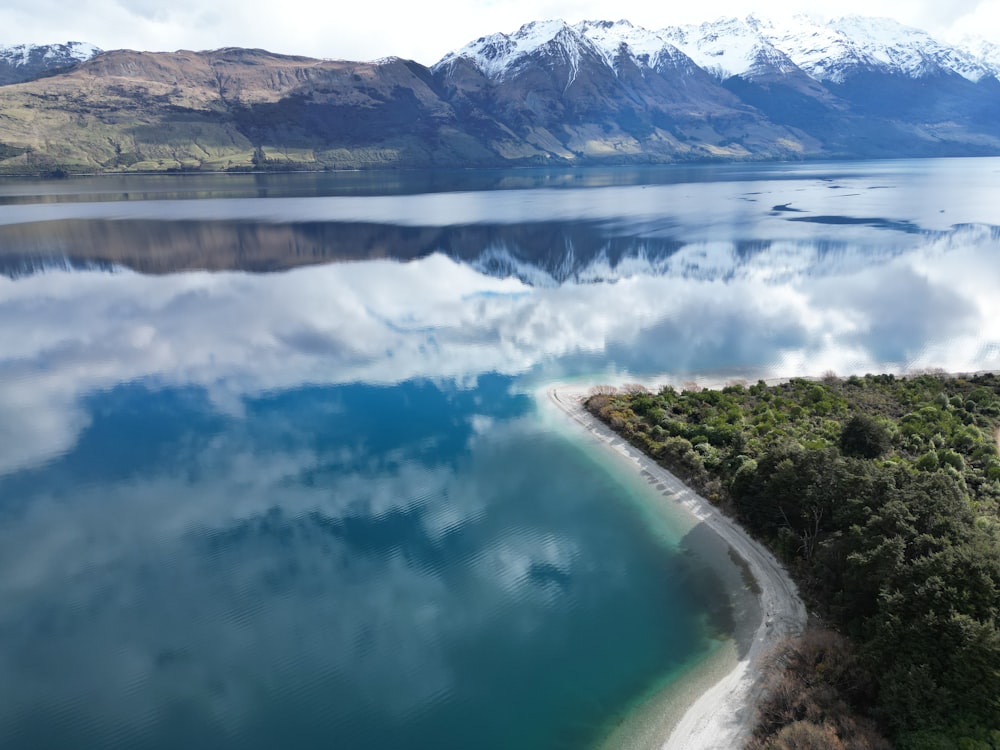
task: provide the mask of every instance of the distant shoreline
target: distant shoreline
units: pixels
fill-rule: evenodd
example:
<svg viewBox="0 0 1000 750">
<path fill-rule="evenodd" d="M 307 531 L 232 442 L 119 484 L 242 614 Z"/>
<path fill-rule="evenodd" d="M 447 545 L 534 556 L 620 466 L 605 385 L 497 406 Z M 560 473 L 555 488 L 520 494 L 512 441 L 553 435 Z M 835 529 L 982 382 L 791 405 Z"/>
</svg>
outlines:
<svg viewBox="0 0 1000 750">
<path fill-rule="evenodd" d="M 691 490 L 676 477 L 612 431 L 583 407 L 586 391 L 578 387 L 556 385 L 547 389 L 548 399 L 567 416 L 604 445 L 627 459 L 645 479 L 659 491 L 665 500 L 684 511 L 717 535 L 731 554 L 738 556 L 758 586 L 759 621 L 755 623 L 737 623 L 738 629 L 753 629 L 748 649 L 733 668 L 693 700 L 666 735 L 649 739 L 664 750 L 709 750 L 721 747 L 738 747 L 748 738 L 753 725 L 756 704 L 760 697 L 763 665 L 768 655 L 784 637 L 800 633 L 806 625 L 806 611 L 794 583 L 774 556 L 731 519 L 725 516 L 707 500 Z"/>
</svg>

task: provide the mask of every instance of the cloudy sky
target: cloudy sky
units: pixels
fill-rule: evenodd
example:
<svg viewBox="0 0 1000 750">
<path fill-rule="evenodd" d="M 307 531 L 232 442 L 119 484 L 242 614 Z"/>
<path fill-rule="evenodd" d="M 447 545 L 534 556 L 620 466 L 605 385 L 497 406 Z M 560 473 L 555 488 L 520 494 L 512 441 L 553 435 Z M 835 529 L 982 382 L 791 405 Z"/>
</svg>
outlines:
<svg viewBox="0 0 1000 750">
<path fill-rule="evenodd" d="M 366 60 L 395 54 L 430 65 L 451 50 L 487 33 L 513 31 L 526 21 L 562 18 L 572 23 L 584 19 L 628 19 L 649 29 L 754 12 L 764 16 L 780 17 L 802 10 L 802 5 L 784 0 L 707 0 L 697 3 L 650 3 L 645 0 L 468 0 L 436 0 L 420 3 L 398 0 L 340 3 L 311 0 L 285 0 L 279 4 L 265 0 L 124 0 L 4 0 L 0 9 L 0 44 L 88 41 L 105 49 L 127 48 L 149 50 L 208 49 L 226 46 L 262 47 L 272 51 L 330 58 Z M 1000 0 L 835 0 L 817 0 L 808 7 L 812 14 L 829 19 L 852 14 L 887 16 L 945 38 L 970 32 L 1000 43 Z"/>
</svg>

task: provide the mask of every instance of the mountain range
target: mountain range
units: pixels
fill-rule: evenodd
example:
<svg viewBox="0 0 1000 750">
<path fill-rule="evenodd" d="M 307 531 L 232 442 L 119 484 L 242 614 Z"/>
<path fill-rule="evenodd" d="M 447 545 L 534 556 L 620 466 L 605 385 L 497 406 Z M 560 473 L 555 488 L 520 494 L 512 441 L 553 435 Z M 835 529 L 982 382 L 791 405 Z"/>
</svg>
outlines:
<svg viewBox="0 0 1000 750">
<path fill-rule="evenodd" d="M 532 22 L 513 33 L 480 37 L 429 67 L 395 57 L 372 62 L 322 60 L 237 48 L 200 52 L 101 51 L 87 44 L 0 47 L 0 174 L 72 171 L 502 166 L 738 160 L 986 155 L 1000 154 L 1000 45 L 981 39 L 953 46 L 891 20 L 853 17 L 825 23 L 800 15 L 779 22 L 750 17 L 650 31 L 623 21 Z"/>
</svg>

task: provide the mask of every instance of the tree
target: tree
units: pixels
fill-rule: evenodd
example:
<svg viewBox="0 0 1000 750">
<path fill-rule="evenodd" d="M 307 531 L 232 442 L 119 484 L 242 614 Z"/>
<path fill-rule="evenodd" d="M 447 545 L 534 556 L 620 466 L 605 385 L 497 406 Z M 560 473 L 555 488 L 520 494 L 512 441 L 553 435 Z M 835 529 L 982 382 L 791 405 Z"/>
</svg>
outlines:
<svg viewBox="0 0 1000 750">
<path fill-rule="evenodd" d="M 841 434 L 840 445 L 842 452 L 848 455 L 871 459 L 879 457 L 887 451 L 890 446 L 890 436 L 885 426 L 870 416 L 863 414 L 855 414 L 844 426 Z"/>
</svg>

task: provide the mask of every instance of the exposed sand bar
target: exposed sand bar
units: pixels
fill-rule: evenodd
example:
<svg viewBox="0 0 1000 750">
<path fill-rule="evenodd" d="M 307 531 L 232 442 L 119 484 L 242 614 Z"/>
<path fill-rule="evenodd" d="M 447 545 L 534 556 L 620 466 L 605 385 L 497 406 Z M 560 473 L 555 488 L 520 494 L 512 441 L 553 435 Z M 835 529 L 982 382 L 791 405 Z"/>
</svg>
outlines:
<svg viewBox="0 0 1000 750">
<path fill-rule="evenodd" d="M 670 503 L 675 503 L 712 531 L 742 560 L 758 586 L 760 620 L 755 623 L 737 623 L 754 630 L 749 648 L 734 668 L 693 701 L 662 741 L 662 750 L 730 750 L 741 747 L 748 737 L 754 718 L 754 708 L 761 695 L 763 667 L 767 656 L 784 636 L 800 633 L 806 624 L 806 612 L 795 585 L 771 553 L 747 534 L 740 526 L 717 510 L 709 501 L 692 491 L 675 476 L 612 431 L 582 406 L 587 391 L 576 387 L 556 386 L 547 390 L 550 400 L 602 443 L 625 457 Z"/>
</svg>

